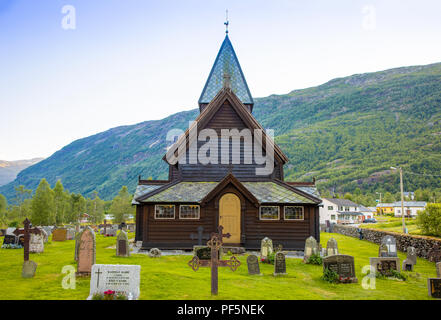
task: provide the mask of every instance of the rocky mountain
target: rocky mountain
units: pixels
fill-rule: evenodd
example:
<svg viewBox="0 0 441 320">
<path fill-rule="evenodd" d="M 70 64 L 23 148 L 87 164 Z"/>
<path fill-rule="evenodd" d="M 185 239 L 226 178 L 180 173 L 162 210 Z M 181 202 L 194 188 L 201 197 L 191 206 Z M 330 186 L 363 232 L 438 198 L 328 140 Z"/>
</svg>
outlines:
<svg viewBox="0 0 441 320">
<path fill-rule="evenodd" d="M 45 158 L 35 158 L 27 160 L 20 160 L 12 161 L 0 160 L 0 186 L 5 185 L 15 180 L 19 172 L 43 160 Z"/>
</svg>

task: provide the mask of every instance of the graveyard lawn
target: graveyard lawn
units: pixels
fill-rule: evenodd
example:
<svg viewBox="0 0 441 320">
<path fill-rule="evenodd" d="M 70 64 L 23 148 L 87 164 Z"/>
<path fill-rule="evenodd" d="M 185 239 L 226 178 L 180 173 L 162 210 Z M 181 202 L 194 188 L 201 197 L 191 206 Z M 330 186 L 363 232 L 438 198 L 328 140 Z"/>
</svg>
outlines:
<svg viewBox="0 0 441 320">
<path fill-rule="evenodd" d="M 141 299 L 339 299 L 428 299 L 427 277 L 436 277 L 435 264 L 419 258 L 414 272 L 404 272 L 408 277 L 408 281 L 376 279 L 376 290 L 364 290 L 361 285 L 364 276 L 361 271 L 362 267 L 369 264 L 369 257 L 378 256 L 378 245 L 337 234 L 322 233 L 321 243 L 325 248 L 328 239 L 333 237 L 337 240 L 340 253 L 354 256 L 356 275 L 360 282 L 356 284 L 330 284 L 320 279 L 322 275 L 322 266 L 304 264 L 301 259 L 286 258 L 287 275 L 274 277 L 272 265 L 264 264 L 260 265 L 262 275 L 248 275 L 246 260 L 246 256 L 240 256 L 241 265 L 235 273 L 227 268 L 219 268 L 219 295 L 215 298 L 210 296 L 210 268 L 200 268 L 196 273 L 186 264 L 192 256 L 163 256 L 159 258 L 151 258 L 147 255 L 133 254 L 129 257 L 117 257 L 115 250 L 116 238 L 97 235 L 96 241 L 97 245 L 96 264 L 141 264 Z M 50 241 L 45 245 L 44 254 L 30 254 L 30 259 L 38 263 L 36 275 L 33 279 L 22 279 L 21 274 L 23 259 L 23 249 L 0 249 L 0 278 L 4 289 L 0 293 L 0 299 L 34 299 L 86 299 L 89 294 L 89 278 L 77 278 L 75 289 L 62 289 L 62 281 L 66 274 L 62 274 L 63 266 L 70 265 L 76 267 L 74 259 L 74 241 L 54 242 Z M 405 253 L 399 252 L 401 263 L 406 257 Z M 133 232 L 128 236 L 133 239 Z"/>
</svg>

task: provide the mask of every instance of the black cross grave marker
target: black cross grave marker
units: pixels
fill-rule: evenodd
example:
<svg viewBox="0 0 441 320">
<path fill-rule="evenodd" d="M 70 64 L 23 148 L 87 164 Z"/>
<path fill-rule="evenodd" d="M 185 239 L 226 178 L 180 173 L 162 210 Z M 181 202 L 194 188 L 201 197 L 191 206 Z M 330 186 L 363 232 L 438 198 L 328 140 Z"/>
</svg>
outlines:
<svg viewBox="0 0 441 320">
<path fill-rule="evenodd" d="M 33 234 L 41 234 L 41 230 L 37 228 L 31 228 L 30 220 L 27 218 L 23 221 L 24 225 L 24 229 L 19 231 L 18 227 L 13 233 L 17 236 L 18 236 L 22 234 L 24 235 L 24 261 L 29 261 L 29 249 L 30 235 Z"/>
<path fill-rule="evenodd" d="M 202 244 L 202 240 L 206 240 L 210 239 L 209 234 L 206 233 L 205 235 L 203 232 L 204 228 L 201 226 L 200 226 L 197 228 L 198 232 L 197 234 L 194 233 L 190 234 L 190 238 L 193 240 L 198 239 L 198 245 L 201 246 Z"/>
<path fill-rule="evenodd" d="M 95 272 L 96 275 L 97 273 L 97 288 L 99 285 L 99 280 L 100 274 L 102 274 L 102 273 L 99 268 L 98 271 Z"/>
</svg>

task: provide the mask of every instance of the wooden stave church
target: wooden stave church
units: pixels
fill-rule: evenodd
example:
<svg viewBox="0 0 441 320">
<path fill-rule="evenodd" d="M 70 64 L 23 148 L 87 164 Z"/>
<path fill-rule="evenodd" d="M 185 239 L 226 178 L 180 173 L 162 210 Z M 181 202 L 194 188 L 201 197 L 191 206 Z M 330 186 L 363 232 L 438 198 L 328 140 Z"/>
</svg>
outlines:
<svg viewBox="0 0 441 320">
<path fill-rule="evenodd" d="M 158 248 L 163 249 L 191 249 L 198 244 L 197 234 L 198 228 L 203 227 L 204 243 L 212 232 L 217 232 L 219 224 L 224 225 L 224 231 L 233 235 L 224 241 L 226 245 L 242 247 L 251 250 L 260 249 L 261 240 L 265 237 L 271 238 L 275 246 L 281 244 L 285 250 L 302 250 L 308 237 L 312 236 L 320 241 L 319 213 L 320 198 L 314 182 L 292 182 L 284 181 L 283 165 L 289 160 L 274 142 L 274 169 L 271 175 L 256 176 L 255 171 L 257 164 L 243 164 L 243 154 L 241 154 L 241 164 L 188 164 L 188 154 L 186 164 L 169 164 L 169 180 L 139 180 L 132 204 L 136 205 L 136 241 L 142 241 L 142 249 Z M 200 113 L 196 120 L 198 133 L 205 128 L 212 128 L 219 134 L 221 129 L 261 129 L 265 138 L 265 131 L 252 114 L 254 103 L 238 60 L 227 34 L 223 42 L 199 100 Z M 175 144 L 185 144 L 186 149 L 190 148 L 189 129 Z M 272 219 L 263 219 L 262 211 L 267 211 L 271 208 Z M 294 212 L 294 219 L 286 218 Z M 266 142 L 262 138 L 264 150 Z M 190 218 L 185 216 L 190 211 Z M 242 144 L 240 152 L 244 153 Z M 197 141 L 197 149 L 201 145 Z M 167 162 L 165 154 L 163 160 Z"/>
</svg>

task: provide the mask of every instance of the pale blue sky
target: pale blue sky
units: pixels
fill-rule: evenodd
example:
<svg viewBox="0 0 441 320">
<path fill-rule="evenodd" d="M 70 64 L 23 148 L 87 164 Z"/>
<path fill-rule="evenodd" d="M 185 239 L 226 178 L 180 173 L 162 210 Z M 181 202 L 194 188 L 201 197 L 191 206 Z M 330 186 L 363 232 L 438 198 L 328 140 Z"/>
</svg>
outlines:
<svg viewBox="0 0 441 320">
<path fill-rule="evenodd" d="M 441 1 L 404 1 L 392 0 L 370 1 L 322 1 L 256 0 L 214 1 L 178 0 L 174 1 L 120 0 L 0 0 L 0 160 L 14 160 L 41 156 L 46 157 L 72 141 L 117 126 L 162 118 L 173 113 L 197 107 L 197 101 L 224 36 L 225 8 L 229 9 L 230 35 L 253 97 L 260 97 L 318 85 L 333 78 L 403 66 L 441 62 Z M 76 10 L 76 30 L 62 29 L 63 5 L 73 5 Z"/>
</svg>

